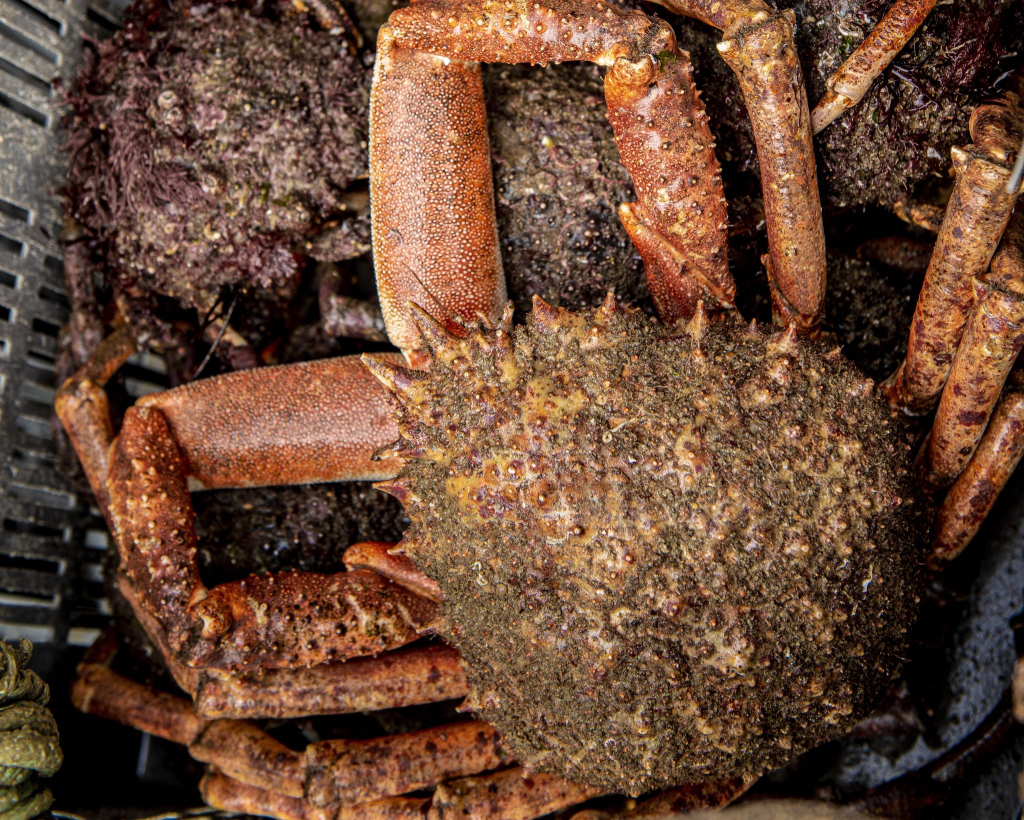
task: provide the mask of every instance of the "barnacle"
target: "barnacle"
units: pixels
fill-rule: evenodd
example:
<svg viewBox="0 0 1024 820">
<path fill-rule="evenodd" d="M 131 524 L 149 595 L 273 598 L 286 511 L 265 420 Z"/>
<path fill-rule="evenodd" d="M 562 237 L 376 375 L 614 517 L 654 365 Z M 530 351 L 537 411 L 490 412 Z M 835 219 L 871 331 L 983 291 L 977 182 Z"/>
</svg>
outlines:
<svg viewBox="0 0 1024 820">
<path fill-rule="evenodd" d="M 468 705 L 499 729 L 520 762 L 579 782 L 634 793 L 666 785 L 725 777 L 754 777 L 818 743 L 840 735 L 861 718 L 893 671 L 916 609 L 917 578 L 908 449 L 892 413 L 855 369 L 817 343 L 798 340 L 794 332 L 709 322 L 702 311 L 685 327 L 663 327 L 608 299 L 600 309 L 576 314 L 537 302 L 527 326 L 509 331 L 510 311 L 501 327 L 454 338 L 422 312 L 418 321 L 434 356 L 429 375 L 397 370 L 382 375 L 397 397 L 401 452 L 411 460 L 398 479 L 380 486 L 405 502 L 412 523 L 402 548 L 442 589 L 445 606 L 440 632 L 461 650 L 472 686 Z"/>
</svg>

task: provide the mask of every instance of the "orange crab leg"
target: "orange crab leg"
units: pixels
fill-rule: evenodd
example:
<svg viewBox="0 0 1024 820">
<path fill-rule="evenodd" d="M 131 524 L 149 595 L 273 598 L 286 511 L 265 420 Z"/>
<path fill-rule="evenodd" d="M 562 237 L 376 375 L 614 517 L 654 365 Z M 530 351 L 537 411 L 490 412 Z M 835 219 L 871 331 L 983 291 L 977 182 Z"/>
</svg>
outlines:
<svg viewBox="0 0 1024 820">
<path fill-rule="evenodd" d="M 795 16 L 791 10 L 779 12 L 760 0 L 656 0 L 672 11 L 698 19 L 723 31 L 724 38 L 717 48 L 739 79 L 753 127 L 761 173 L 769 247 L 765 262 L 771 284 L 775 319 L 779 324 L 793 324 L 813 332 L 820 322 L 825 291 L 825 242 L 812 141 L 811 123 L 804 81 L 794 42 Z"/>
<path fill-rule="evenodd" d="M 451 332 L 461 332 L 458 318 L 472 320 L 478 312 L 493 320 L 498 318 L 507 296 L 498 243 L 483 88 L 479 65 L 460 60 L 447 60 L 398 46 L 386 25 L 380 31 L 370 104 L 370 178 L 373 250 L 379 297 L 389 338 L 405 352 L 412 366 L 424 365 L 420 336 L 408 318 L 407 302 L 416 301 L 449 326 Z"/>
<path fill-rule="evenodd" d="M 137 411 L 156 409 L 164 416 L 185 459 L 184 468 L 192 481 L 206 488 L 246 487 L 331 481 L 381 479 L 395 474 L 401 463 L 373 460 L 375 450 L 398 437 L 386 395 L 356 356 L 351 356 L 226 374 L 143 397 L 136 404 Z"/>
<path fill-rule="evenodd" d="M 313 806 L 350 805 L 407 793 L 435 785 L 448 778 L 475 774 L 510 764 L 511 758 L 494 727 L 479 721 L 471 721 L 363 741 L 329 740 L 307 746 L 305 764 L 310 775 L 306 787 L 306 798 Z"/>
<path fill-rule="evenodd" d="M 484 776 L 454 780 L 437 787 L 427 820 L 441 820 L 452 817 L 479 818 L 495 817 L 504 820 L 531 820 L 598 796 L 604 792 L 599 788 L 579 786 L 552 775 L 535 773 L 527 776 L 523 769 L 516 767 Z"/>
<path fill-rule="evenodd" d="M 194 514 L 186 482 L 186 457 L 176 443 L 165 415 L 154 407 L 135 407 L 126 412 L 122 431 L 113 449 L 107 486 L 113 533 L 121 554 L 121 572 L 130 581 L 140 608 L 163 626 L 171 649 L 190 667 L 218 666 L 223 668 L 301 666 L 383 651 L 412 641 L 435 616 L 435 606 L 367 570 L 329 575 L 289 573 L 269 574 L 206 589 L 198 576 Z"/>
<path fill-rule="evenodd" d="M 992 263 L 990 273 L 978 279 L 975 284 L 976 304 L 967 325 L 939 404 L 927 449 L 927 480 L 936 488 L 945 488 L 960 474 L 977 447 L 1008 376 L 1024 343 L 1024 212 L 1018 211 L 1011 220 Z"/>
<path fill-rule="evenodd" d="M 600 0 L 547 0 L 514 6 L 489 0 L 423 0 L 393 13 L 381 41 L 427 52 L 455 61 L 538 63 L 585 60 L 610 67 L 605 83 L 609 113 L 624 164 L 632 175 L 639 201 L 622 206 L 620 217 L 644 258 L 652 294 L 665 321 L 691 316 L 700 298 L 720 307 L 731 308 L 735 291 L 725 254 L 726 211 L 712 137 L 693 83 L 687 55 L 678 49 L 670 27 L 639 12 L 625 12 Z"/>
<path fill-rule="evenodd" d="M 369 569 L 420 596 L 438 602 L 442 601 L 439 584 L 420 571 L 410 559 L 397 553 L 395 544 L 383 542 L 362 542 L 350 546 L 343 555 L 343 561 L 348 570 Z"/>
<path fill-rule="evenodd" d="M 949 491 L 936 516 L 928 565 L 933 570 L 939 570 L 959 555 L 973 539 L 1024 454 L 1024 393 L 1009 392 L 997 407 L 987 429 L 970 462 Z"/>
<path fill-rule="evenodd" d="M 324 664 L 308 668 L 269 670 L 231 675 L 210 671 L 201 675 L 195 695 L 195 713 L 206 718 L 234 717 L 241 718 L 292 718 L 318 714 L 335 714 L 388 709 L 465 697 L 468 693 L 468 683 L 462 670 L 458 651 L 441 643 L 387 652 L 375 658 L 356 658 L 340 663 Z"/>
<path fill-rule="evenodd" d="M 908 42 L 936 5 L 937 0 L 896 0 L 872 31 L 826 82 L 828 90 L 811 113 L 813 132 L 818 134 L 846 110 L 859 102 L 866 94 L 875 80 Z"/>
<path fill-rule="evenodd" d="M 885 384 L 890 400 L 909 414 L 922 414 L 930 410 L 942 391 L 974 301 L 972 291 L 973 278 L 984 273 L 1010 218 L 1019 190 L 1007 191 L 1012 172 L 1013 159 L 1024 129 L 1024 112 L 1014 94 L 995 104 L 979 106 L 971 113 L 970 128 L 973 145 L 965 149 L 954 148 L 952 154 L 957 180 L 939 233 L 916 307 L 905 360 Z"/>
</svg>

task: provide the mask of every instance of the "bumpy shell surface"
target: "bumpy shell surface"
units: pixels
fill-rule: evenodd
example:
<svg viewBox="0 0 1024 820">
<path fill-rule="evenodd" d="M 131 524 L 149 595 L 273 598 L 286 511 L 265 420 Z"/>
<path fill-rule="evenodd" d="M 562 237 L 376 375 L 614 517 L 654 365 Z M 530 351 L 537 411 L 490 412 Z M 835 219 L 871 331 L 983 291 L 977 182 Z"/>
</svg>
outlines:
<svg viewBox="0 0 1024 820">
<path fill-rule="evenodd" d="M 519 761 L 573 780 L 635 794 L 655 787 L 725 776 L 753 777 L 819 742 L 841 734 L 863 715 L 893 671 L 916 608 L 916 566 L 905 446 L 892 428 L 889 413 L 860 375 L 836 355 L 784 333 L 720 325 L 709 327 L 702 313 L 686 328 L 666 328 L 608 302 L 598 310 L 575 314 L 538 302 L 527 326 L 509 332 L 510 310 L 502 327 L 453 340 L 421 313 L 420 324 L 436 355 L 429 375 L 371 365 L 398 397 L 401 451 L 412 460 L 397 480 L 381 486 L 404 501 L 413 524 L 402 545 L 415 562 L 441 585 L 446 605 L 440 632 L 462 650 L 473 686 L 469 704 L 502 732 Z"/>
</svg>

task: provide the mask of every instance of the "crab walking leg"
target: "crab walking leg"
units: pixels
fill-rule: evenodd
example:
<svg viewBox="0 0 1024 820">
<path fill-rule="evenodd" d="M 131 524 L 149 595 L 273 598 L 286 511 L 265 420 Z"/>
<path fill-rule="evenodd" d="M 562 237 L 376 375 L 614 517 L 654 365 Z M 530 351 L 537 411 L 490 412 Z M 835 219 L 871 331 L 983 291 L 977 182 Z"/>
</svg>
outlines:
<svg viewBox="0 0 1024 820">
<path fill-rule="evenodd" d="M 679 816 L 693 812 L 723 808 L 733 802 L 753 785 L 753 781 L 746 781 L 740 778 L 718 781 L 708 781 L 667 789 L 641 803 L 624 816 L 630 820 L 639 820 Z"/>
<path fill-rule="evenodd" d="M 503 747 L 498 731 L 482 721 L 471 721 L 363 741 L 330 740 L 312 744 L 306 748 L 305 764 L 308 775 L 305 793 L 307 801 L 318 808 L 363 803 L 383 797 L 395 796 L 433 786 L 446 779 L 485 772 L 511 763 L 510 753 Z"/>
<path fill-rule="evenodd" d="M 393 12 L 389 20 L 388 40 L 449 59 L 509 63 L 538 63 L 584 60 L 610 67 L 605 83 L 609 112 L 623 163 L 631 174 L 640 201 L 620 207 L 620 217 L 644 258 L 651 290 L 664 320 L 691 315 L 699 298 L 724 308 L 731 307 L 736 290 L 728 270 L 725 247 L 727 215 L 711 134 L 693 83 L 687 54 L 678 50 L 670 27 L 639 12 L 626 12 L 601 0 L 547 0 L 513 5 L 487 0 L 421 0 L 410 7 Z"/>
<path fill-rule="evenodd" d="M 859 102 L 866 94 L 874 81 L 908 42 L 936 5 L 937 0 L 896 0 L 882 19 L 847 59 L 826 81 L 827 91 L 811 113 L 813 131 L 816 135 L 846 110 Z"/>
<path fill-rule="evenodd" d="M 348 570 L 369 569 L 422 597 L 438 602 L 442 601 L 439 585 L 419 570 L 409 558 L 397 553 L 395 544 L 383 542 L 362 542 L 350 546 L 343 555 L 343 561 Z"/>
<path fill-rule="evenodd" d="M 379 299 L 390 340 L 405 352 L 413 367 L 426 364 L 419 335 L 407 315 L 410 300 L 422 305 L 457 334 L 462 332 L 458 319 L 472 320 L 479 313 L 495 321 L 507 298 L 498 241 L 482 80 L 477 63 L 448 60 L 398 46 L 387 25 L 380 30 L 371 95 L 369 152 L 373 250 Z"/>
<path fill-rule="evenodd" d="M 217 720 L 210 723 L 188 746 L 189 755 L 195 760 L 210 764 L 230 777 L 244 783 L 266 789 L 283 796 L 303 798 L 305 777 L 304 754 L 290 749 L 253 724 L 237 720 Z"/>
<path fill-rule="evenodd" d="M 440 643 L 388 652 L 374 658 L 356 658 L 340 663 L 324 664 L 308 668 L 270 670 L 232 675 L 214 670 L 201 674 L 195 698 L 195 713 L 203 718 L 292 718 L 318 714 L 338 714 L 388 709 L 466 697 L 468 686 L 457 650 Z"/>
<path fill-rule="evenodd" d="M 103 387 L 136 350 L 135 341 L 127 327 L 121 327 L 101 342 L 92 357 L 58 389 L 55 401 L 55 411 L 64 427 L 80 461 L 94 495 L 102 510 L 106 510 L 106 485 L 109 451 L 114 435 L 108 399 Z"/>
<path fill-rule="evenodd" d="M 602 789 L 576 785 L 550 774 L 534 773 L 527 777 L 523 769 L 516 767 L 480 777 L 466 778 L 442 784 L 436 789 L 427 820 L 445 820 L 456 817 L 475 818 L 500 818 L 504 820 L 532 820 L 603 794 Z"/>
<path fill-rule="evenodd" d="M 972 290 L 973 279 L 985 272 L 1009 220 L 1019 191 L 1007 192 L 1014 153 L 1024 127 L 1024 114 L 1015 95 L 1008 95 L 1002 102 L 977 107 L 971 115 L 970 128 L 973 145 L 965 149 L 953 148 L 952 155 L 957 180 L 939 233 L 916 307 L 905 360 L 885 385 L 891 401 L 909 414 L 922 414 L 931 409 L 943 388 L 974 301 Z"/>
<path fill-rule="evenodd" d="M 979 445 L 967 467 L 950 489 L 937 514 L 928 565 L 933 570 L 939 570 L 959 555 L 974 537 L 1024 453 L 1024 393 L 1009 392 L 999 404 Z"/>
<path fill-rule="evenodd" d="M 210 771 L 200 781 L 200 792 L 204 801 L 213 808 L 234 812 L 272 817 L 278 820 L 423 820 L 423 812 L 429 804 L 429 798 L 398 797 L 385 799 L 348 807 L 332 807 L 326 810 L 319 810 L 301 799 L 277 794 L 268 790 L 239 782 L 218 771 Z"/>
<path fill-rule="evenodd" d="M 385 393 L 355 356 L 351 356 L 226 374 L 143 397 L 136 404 L 136 411 L 160 410 L 182 451 L 190 481 L 204 488 L 247 487 L 343 480 L 365 480 L 392 477 L 402 464 L 393 460 L 374 461 L 373 452 L 398 436 Z"/>
<path fill-rule="evenodd" d="M 778 12 L 760 0 L 658 0 L 665 8 L 721 29 L 724 36 L 717 49 L 739 79 L 753 127 L 761 172 L 769 250 L 765 262 L 771 284 L 775 319 L 779 324 L 793 324 L 812 332 L 820 325 L 825 289 L 825 242 L 812 141 L 811 123 L 805 86 L 794 43 L 795 16 L 791 10 Z"/>
<path fill-rule="evenodd" d="M 1008 376 L 1024 343 L 1024 212 L 1018 211 L 1012 218 L 992 263 L 990 273 L 976 280 L 975 291 L 977 304 L 969 320 L 941 398 L 927 448 L 927 480 L 936 488 L 945 488 L 960 474 L 977 447 Z"/>
<path fill-rule="evenodd" d="M 326 575 L 293 572 L 257 576 L 207 589 L 199 579 L 194 514 L 187 488 L 185 462 L 162 412 L 152 407 L 135 407 L 126 413 L 122 430 L 113 451 L 107 485 L 113 534 L 121 556 L 121 572 L 134 588 L 137 607 L 163 626 L 171 649 L 182 662 L 193 667 L 216 666 L 225 668 L 301 666 L 375 653 L 411 642 L 434 617 L 437 606 L 366 570 Z"/>
</svg>

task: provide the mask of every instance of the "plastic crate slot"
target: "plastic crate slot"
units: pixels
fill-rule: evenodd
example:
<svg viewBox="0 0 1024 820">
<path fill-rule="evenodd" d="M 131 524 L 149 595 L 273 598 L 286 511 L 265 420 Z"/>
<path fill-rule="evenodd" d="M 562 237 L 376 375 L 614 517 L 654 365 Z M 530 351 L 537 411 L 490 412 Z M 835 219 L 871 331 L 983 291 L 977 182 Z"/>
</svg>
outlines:
<svg viewBox="0 0 1024 820">
<path fill-rule="evenodd" d="M 24 448 L 15 447 L 11 452 L 11 461 L 14 463 L 43 467 L 51 470 L 56 468 L 56 459 L 52 453 L 36 450 L 28 450 Z"/>
<path fill-rule="evenodd" d="M 103 573 L 101 564 L 89 562 L 82 566 L 82 577 L 88 582 L 98 583 L 102 586 L 103 580 Z"/>
<path fill-rule="evenodd" d="M 9 323 L 13 321 L 14 313 L 13 309 L 1 304 L 0 305 L 0 322 Z"/>
<path fill-rule="evenodd" d="M 121 28 L 117 21 L 107 16 L 100 10 L 94 7 L 90 6 L 86 12 L 87 19 L 93 22 L 111 34 L 117 33 Z"/>
<path fill-rule="evenodd" d="M 10 273 L 6 270 L 0 269 L 0 286 L 6 287 L 12 289 L 17 289 L 19 286 L 19 278 L 17 275 Z"/>
<path fill-rule="evenodd" d="M 23 11 L 30 17 L 59 34 L 63 34 L 63 24 L 47 14 L 33 5 L 22 0 L 4 0 L 10 5 Z"/>
<path fill-rule="evenodd" d="M 43 301 L 55 304 L 61 307 L 65 312 L 69 312 L 71 307 L 70 302 L 65 293 L 47 285 L 42 285 L 39 290 L 39 296 Z"/>
<path fill-rule="evenodd" d="M 49 126 L 49 117 L 45 114 L 5 94 L 0 93 L 0 105 L 25 118 L 32 122 L 45 128 Z"/>
<path fill-rule="evenodd" d="M 55 357 L 51 352 L 37 348 L 30 348 L 26 354 L 26 361 L 34 367 L 38 369 L 53 372 L 55 369 Z"/>
<path fill-rule="evenodd" d="M 0 358 L 9 358 L 9 354 L 10 348 L 8 341 L 4 338 L 0 338 Z M 0 377 L 0 389 L 2 389 L 3 383 L 2 377 Z"/>
<path fill-rule="evenodd" d="M 11 482 L 8 486 L 8 492 L 11 497 L 24 503 L 33 504 L 54 509 L 70 511 L 75 508 L 75 497 L 67 493 L 38 486 L 24 485 Z"/>
<path fill-rule="evenodd" d="M 48 405 L 52 404 L 55 397 L 55 387 L 42 385 L 35 382 L 26 380 L 22 382 L 21 397 L 31 402 L 44 405 Z"/>
<path fill-rule="evenodd" d="M 0 574 L 5 569 L 18 569 L 31 570 L 58 575 L 63 575 L 66 569 L 66 563 L 62 561 L 48 560 L 43 558 L 6 554 L 0 551 Z"/>
<path fill-rule="evenodd" d="M 66 529 L 29 521 L 23 521 L 5 517 L 2 526 L 4 532 L 65 540 L 67 539 Z"/>
<path fill-rule="evenodd" d="M 83 544 L 86 548 L 105 551 L 108 547 L 108 535 L 106 529 L 89 529 L 85 531 Z"/>
<path fill-rule="evenodd" d="M 52 431 L 48 419 L 41 418 L 24 415 L 19 415 L 16 420 L 16 428 L 22 432 L 33 437 L 47 441 L 52 441 Z"/>
<path fill-rule="evenodd" d="M 28 224 L 32 224 L 32 216 L 30 211 L 7 200 L 0 198 L 0 212 L 11 218 Z"/>
<path fill-rule="evenodd" d="M 60 58 L 58 54 L 43 46 L 21 32 L 5 23 L 0 22 L 0 35 L 19 45 L 32 51 L 57 66 L 60 62 Z"/>
<path fill-rule="evenodd" d="M 47 336 L 55 337 L 59 336 L 60 326 L 46 320 L 37 317 L 32 320 L 32 330 Z"/>
<path fill-rule="evenodd" d="M 64 283 L 64 264 L 61 258 L 51 255 L 45 255 L 43 262 L 45 270 L 54 275 L 60 283 Z M 56 230 L 55 235 L 59 237 L 62 230 L 61 226 L 55 225 Z"/>
<path fill-rule="evenodd" d="M 40 644 L 53 643 L 55 636 L 55 630 L 53 626 L 46 625 L 0 622 L 0 636 L 9 641 L 15 641 L 25 638 L 29 640 L 34 644 Z"/>
<path fill-rule="evenodd" d="M 12 237 L 0 233 L 0 249 L 19 257 L 23 256 L 25 248 L 24 243 Z"/>
<path fill-rule="evenodd" d="M 101 628 L 88 627 L 73 627 L 69 629 L 67 637 L 67 643 L 72 646 L 81 647 L 87 647 L 92 645 L 99 637 L 102 632 Z"/>
</svg>

